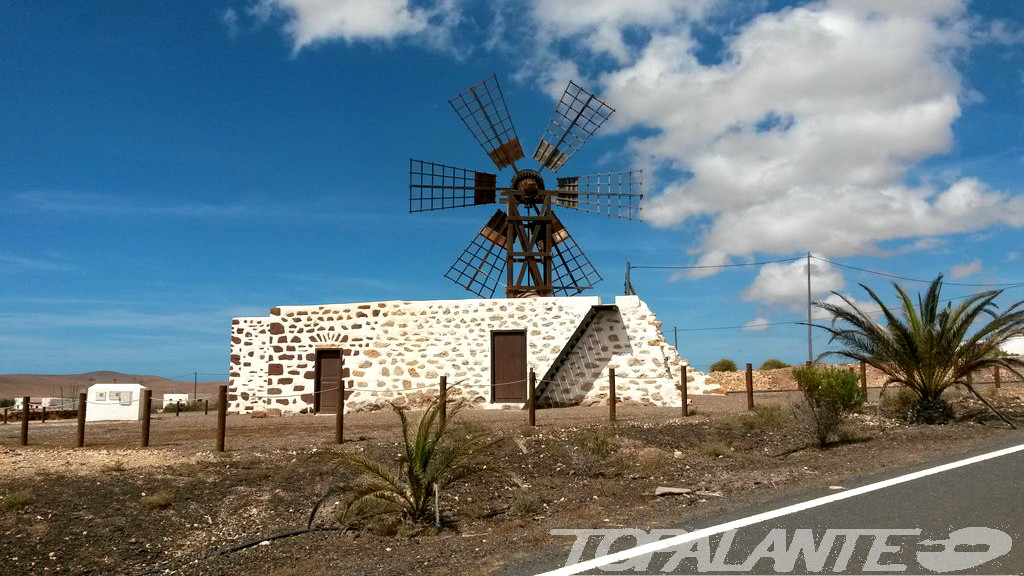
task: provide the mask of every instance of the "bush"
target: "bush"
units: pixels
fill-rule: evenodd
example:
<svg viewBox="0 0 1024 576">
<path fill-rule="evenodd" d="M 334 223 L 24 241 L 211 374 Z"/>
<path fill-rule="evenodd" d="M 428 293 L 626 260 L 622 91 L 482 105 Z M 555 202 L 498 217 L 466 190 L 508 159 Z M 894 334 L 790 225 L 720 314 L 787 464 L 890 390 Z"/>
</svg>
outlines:
<svg viewBox="0 0 1024 576">
<path fill-rule="evenodd" d="M 736 364 L 732 359 L 724 358 L 717 361 L 710 366 L 710 372 L 722 372 L 737 371 L 738 369 Z"/>
<path fill-rule="evenodd" d="M 793 374 L 806 401 L 798 413 L 806 431 L 817 440 L 820 446 L 824 447 L 836 436 L 842 423 L 849 414 L 862 406 L 866 398 L 866 394 L 860 387 L 856 373 L 834 367 L 805 366 L 794 369 Z"/>
<path fill-rule="evenodd" d="M 787 363 L 775 358 L 771 358 L 764 361 L 761 365 L 759 369 L 762 370 L 770 370 L 786 368 L 791 366 Z"/>
<path fill-rule="evenodd" d="M 9 407 L 13 407 L 15 403 L 15 399 L 0 399 L 0 408 Z"/>
</svg>

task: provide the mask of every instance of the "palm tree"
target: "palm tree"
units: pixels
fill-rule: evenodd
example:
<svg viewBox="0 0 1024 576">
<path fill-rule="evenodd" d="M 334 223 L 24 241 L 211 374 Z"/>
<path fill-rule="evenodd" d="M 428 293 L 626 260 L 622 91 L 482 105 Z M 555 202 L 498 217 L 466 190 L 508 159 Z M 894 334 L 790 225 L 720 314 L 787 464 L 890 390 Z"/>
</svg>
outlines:
<svg viewBox="0 0 1024 576">
<path fill-rule="evenodd" d="M 415 523 L 428 522 L 432 507 L 436 520 L 440 518 L 437 502 L 439 491 L 453 483 L 478 471 L 475 458 L 488 443 L 484 441 L 482 434 L 469 431 L 455 435 L 449 424 L 451 420 L 463 407 L 462 403 L 453 404 L 447 411 L 448 418 L 439 418 L 440 404 L 436 398 L 425 410 L 414 429 L 403 408 L 391 404 L 401 421 L 404 450 L 398 470 L 393 470 L 378 461 L 363 454 L 344 452 L 340 454 L 341 459 L 364 474 L 350 490 L 351 494 L 344 512 L 345 517 L 368 504 L 373 514 L 396 512 Z"/>
<path fill-rule="evenodd" d="M 1013 337 L 1024 334 L 1024 301 L 1018 302 L 999 314 L 994 301 L 1003 290 L 987 291 L 972 295 L 953 307 L 951 302 L 941 307 L 942 276 L 938 275 L 925 295 L 918 294 L 916 308 L 910 296 L 897 284 L 893 284 L 901 300 L 902 314 L 898 315 L 883 303 L 875 292 L 861 284 L 880 309 L 885 324 L 875 320 L 872 313 L 857 306 L 849 297 L 833 292 L 843 303 L 819 302 L 815 304 L 833 316 L 831 326 L 824 327 L 831 335 L 831 341 L 843 344 L 844 350 L 828 352 L 822 356 L 833 355 L 864 362 L 882 371 L 888 377 L 886 383 L 901 383 L 918 396 L 914 420 L 928 422 L 941 421 L 948 417 L 949 407 L 941 398 L 943 391 L 954 385 L 964 386 L 1011 427 L 1016 426 L 977 393 L 967 378 L 977 371 L 999 367 L 1023 378 L 1024 359 L 1002 355 L 999 347 Z M 977 324 L 978 329 L 971 334 L 971 327 Z"/>
</svg>

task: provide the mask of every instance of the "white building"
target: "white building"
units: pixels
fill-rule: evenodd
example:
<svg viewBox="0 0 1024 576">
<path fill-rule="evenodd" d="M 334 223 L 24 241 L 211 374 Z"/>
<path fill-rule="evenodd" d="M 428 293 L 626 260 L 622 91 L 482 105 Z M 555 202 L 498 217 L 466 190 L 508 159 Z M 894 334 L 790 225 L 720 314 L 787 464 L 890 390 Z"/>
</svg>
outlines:
<svg viewBox="0 0 1024 576">
<path fill-rule="evenodd" d="M 143 412 L 143 394 L 146 388 L 139 384 L 121 383 L 98 383 L 89 387 L 87 394 L 86 421 L 120 420 L 141 420 Z"/>
<path fill-rule="evenodd" d="M 345 389 L 345 411 L 380 409 L 389 401 L 401 405 L 421 405 L 437 397 L 439 376 L 447 376 L 452 397 L 465 399 L 477 407 L 521 407 L 526 399 L 528 374 L 532 368 L 537 378 L 537 401 L 540 406 L 588 405 L 607 399 L 610 369 L 616 372 L 616 394 L 621 402 L 679 406 L 681 397 L 678 385 L 686 363 L 664 338 L 660 323 L 647 305 L 636 296 L 619 296 L 612 305 L 603 305 L 598 297 L 566 297 L 429 301 L 395 301 L 271 308 L 269 316 L 238 318 L 232 320 L 229 392 L 229 410 L 240 412 L 278 408 L 287 412 L 310 411 L 333 412 L 337 407 L 339 383 Z M 708 387 L 691 381 L 689 393 L 701 393 Z"/>
<path fill-rule="evenodd" d="M 180 401 L 183 406 L 188 404 L 190 396 L 188 393 L 165 393 L 163 396 L 163 409 L 173 408 L 176 403 Z"/>
</svg>

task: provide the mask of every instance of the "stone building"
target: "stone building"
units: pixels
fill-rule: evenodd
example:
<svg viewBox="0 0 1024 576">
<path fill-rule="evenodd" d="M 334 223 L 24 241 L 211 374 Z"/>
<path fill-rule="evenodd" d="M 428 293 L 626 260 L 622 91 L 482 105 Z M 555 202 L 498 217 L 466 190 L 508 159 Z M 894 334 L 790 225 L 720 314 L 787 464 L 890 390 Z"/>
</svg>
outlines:
<svg viewBox="0 0 1024 576">
<path fill-rule="evenodd" d="M 680 374 L 687 364 L 664 338 L 658 320 L 648 306 L 636 296 L 618 296 L 613 305 L 603 305 L 598 297 L 567 297 L 425 301 L 396 301 L 271 308 L 269 316 L 232 319 L 229 394 L 229 410 L 240 413 L 276 408 L 286 412 L 333 412 L 338 404 L 339 381 L 345 389 L 345 412 L 378 409 L 392 402 L 398 405 L 422 405 L 437 396 L 439 376 L 447 376 L 451 396 L 481 407 L 521 407 L 526 399 L 528 374 L 532 368 L 537 377 L 537 401 L 540 406 L 589 405 L 607 398 L 609 369 L 615 369 L 617 398 L 622 402 L 678 406 Z M 702 393 L 704 385 L 690 382 L 689 393 Z"/>
</svg>

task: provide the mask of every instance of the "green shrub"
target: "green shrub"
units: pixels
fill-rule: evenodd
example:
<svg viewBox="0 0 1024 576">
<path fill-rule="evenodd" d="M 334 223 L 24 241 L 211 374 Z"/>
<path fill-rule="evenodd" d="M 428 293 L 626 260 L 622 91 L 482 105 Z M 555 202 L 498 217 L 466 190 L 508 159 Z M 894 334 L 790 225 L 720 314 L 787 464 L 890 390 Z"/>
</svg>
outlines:
<svg viewBox="0 0 1024 576">
<path fill-rule="evenodd" d="M 0 399 L 0 408 L 9 407 L 13 407 L 15 403 L 15 399 Z"/>
<path fill-rule="evenodd" d="M 787 363 L 775 358 L 771 358 L 764 361 L 761 365 L 759 369 L 762 370 L 770 370 L 786 368 L 791 366 Z"/>
<path fill-rule="evenodd" d="M 737 371 L 737 367 L 736 363 L 732 360 L 727 358 L 723 358 L 713 363 L 710 367 L 710 372 L 722 372 Z"/>
<path fill-rule="evenodd" d="M 842 423 L 849 414 L 862 406 L 866 398 L 864 391 L 860 388 L 857 375 L 850 371 L 835 367 L 806 366 L 793 369 L 793 374 L 806 402 L 797 412 L 806 431 L 817 440 L 820 446 L 824 447 L 836 436 Z"/>
<path fill-rule="evenodd" d="M 456 429 L 452 424 L 453 419 L 465 405 L 457 402 L 448 409 L 447 418 L 444 422 L 438 417 L 440 405 L 436 399 L 427 406 L 417 425 L 410 423 L 404 408 L 392 405 L 400 420 L 404 451 L 398 470 L 394 470 L 369 455 L 352 452 L 339 452 L 340 459 L 362 473 L 362 477 L 352 486 L 348 487 L 350 495 L 339 518 L 349 521 L 391 512 L 414 524 L 425 524 L 440 517 L 440 510 L 435 508 L 437 493 L 455 482 L 481 471 L 483 466 L 476 460 L 481 452 L 494 442 L 486 442 L 483 433 L 463 427 Z"/>
</svg>

